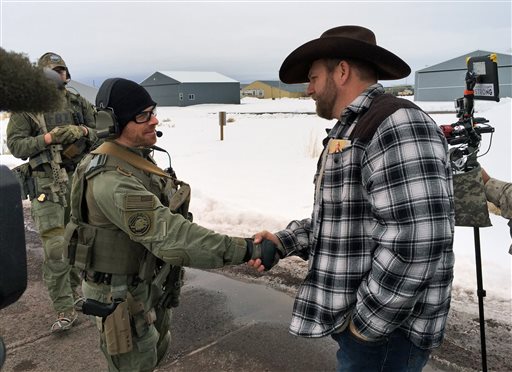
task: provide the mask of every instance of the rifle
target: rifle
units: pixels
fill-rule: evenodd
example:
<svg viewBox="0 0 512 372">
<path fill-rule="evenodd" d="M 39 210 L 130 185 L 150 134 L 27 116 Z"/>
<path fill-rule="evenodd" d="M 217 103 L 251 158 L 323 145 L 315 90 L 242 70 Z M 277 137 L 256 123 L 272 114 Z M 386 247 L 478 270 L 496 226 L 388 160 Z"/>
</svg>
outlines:
<svg viewBox="0 0 512 372">
<path fill-rule="evenodd" d="M 45 150 L 46 154 L 41 153 L 40 156 L 35 157 L 30 160 L 29 163 L 32 169 L 44 163 L 48 163 L 50 165 L 53 182 L 49 185 L 51 196 L 51 200 L 58 202 L 66 208 L 68 204 L 66 199 L 67 187 L 69 179 L 65 168 L 61 168 L 62 161 L 61 152 L 63 149 L 62 145 L 58 144 L 50 145 L 48 150 Z M 28 115 L 39 125 L 44 134 L 48 133 L 44 116 L 40 114 L 35 115 L 30 113 Z M 39 201 L 43 201 L 47 198 L 42 194 L 37 197 L 43 199 Z"/>
<path fill-rule="evenodd" d="M 162 307 L 166 308 L 177 307 L 179 304 L 179 298 L 183 281 L 184 271 L 183 267 L 179 266 L 172 266 L 169 264 L 167 262 L 161 270 L 162 276 L 158 275 L 154 282 L 165 276 L 165 283 L 163 283 L 162 288 L 164 292 L 157 305 L 157 309 Z"/>
<path fill-rule="evenodd" d="M 72 159 L 84 153 L 88 146 L 88 142 L 87 137 L 83 136 L 73 143 L 69 144 L 66 148 L 63 149 L 62 154 L 66 159 Z M 82 126 L 86 124 L 82 113 L 78 112 L 73 112 L 72 115 L 74 124 L 78 126 Z M 89 132 L 92 129 L 88 128 Z"/>
</svg>

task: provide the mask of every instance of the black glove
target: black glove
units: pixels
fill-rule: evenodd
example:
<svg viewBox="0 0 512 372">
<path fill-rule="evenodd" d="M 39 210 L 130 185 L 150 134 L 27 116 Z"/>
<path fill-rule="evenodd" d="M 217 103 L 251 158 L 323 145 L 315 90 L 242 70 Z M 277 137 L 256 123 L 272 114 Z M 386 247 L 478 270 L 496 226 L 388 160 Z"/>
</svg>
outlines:
<svg viewBox="0 0 512 372">
<path fill-rule="evenodd" d="M 262 262 L 262 264 L 265 268 L 265 271 L 267 271 L 271 268 L 278 263 L 279 259 L 282 257 L 282 253 L 274 243 L 270 240 L 265 239 L 260 243 L 256 245 L 252 239 L 245 239 L 247 244 L 247 249 L 246 253 L 244 257 L 244 263 L 252 259 L 254 260 L 259 258 Z"/>
</svg>

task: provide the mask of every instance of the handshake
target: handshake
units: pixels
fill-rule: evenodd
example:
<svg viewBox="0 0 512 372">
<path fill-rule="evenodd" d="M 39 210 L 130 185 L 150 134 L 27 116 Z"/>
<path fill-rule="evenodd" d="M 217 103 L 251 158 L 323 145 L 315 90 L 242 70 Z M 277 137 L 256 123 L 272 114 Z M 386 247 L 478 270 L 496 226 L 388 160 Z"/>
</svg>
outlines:
<svg viewBox="0 0 512 372">
<path fill-rule="evenodd" d="M 285 256 L 285 253 L 282 247 L 271 240 L 264 237 L 260 234 L 257 234 L 254 239 L 245 238 L 247 250 L 243 261 L 260 272 L 264 270 L 267 271 L 277 264 L 279 260 Z"/>
</svg>

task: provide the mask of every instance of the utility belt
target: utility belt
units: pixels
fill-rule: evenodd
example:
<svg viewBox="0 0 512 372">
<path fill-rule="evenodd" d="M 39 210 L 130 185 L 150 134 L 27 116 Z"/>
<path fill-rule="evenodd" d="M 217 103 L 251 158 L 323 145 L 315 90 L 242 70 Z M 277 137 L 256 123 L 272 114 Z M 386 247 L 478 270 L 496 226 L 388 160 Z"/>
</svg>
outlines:
<svg viewBox="0 0 512 372">
<path fill-rule="evenodd" d="M 150 281 L 146 281 L 140 278 L 139 275 L 127 275 L 123 276 L 123 282 L 122 286 L 130 286 L 134 287 L 143 282 L 150 283 L 163 292 L 156 305 L 157 307 L 168 308 L 177 307 L 179 304 L 179 297 L 183 284 L 184 268 L 179 266 L 172 266 L 167 264 L 161 267 Z M 84 281 L 100 285 L 116 286 L 113 282 L 113 278 L 117 275 L 95 271 L 82 270 L 79 274 Z M 121 290 L 122 294 L 119 297 L 126 297 L 127 290 Z M 101 314 L 93 314 L 91 315 L 102 316 Z"/>
<path fill-rule="evenodd" d="M 80 276 L 82 280 L 96 284 L 100 284 L 111 285 L 112 279 L 112 274 L 108 273 L 100 272 L 96 271 L 80 270 Z M 138 275 L 127 275 L 127 283 L 132 286 L 135 286 L 141 282 L 142 282 Z"/>
<path fill-rule="evenodd" d="M 43 164 L 41 164 L 31 169 L 33 170 L 32 171 L 32 176 L 37 177 L 50 176 L 51 174 L 51 169 L 47 169 L 48 167 Z M 59 168 L 63 168 L 65 169 L 67 173 L 71 173 L 75 171 L 77 165 L 72 163 L 61 163 Z"/>
<path fill-rule="evenodd" d="M 151 282 L 151 286 L 155 286 L 163 291 L 157 303 L 152 303 L 146 306 L 142 301 L 136 301 L 128 290 L 127 284 L 136 285 L 143 281 L 136 275 L 119 275 L 89 271 L 82 271 L 82 276 L 85 280 L 100 284 L 110 285 L 112 298 L 110 303 L 104 303 L 88 298 L 82 306 L 82 312 L 86 315 L 92 315 L 96 317 L 98 327 L 104 338 L 108 354 L 117 355 L 129 352 L 133 349 L 133 343 L 132 334 L 140 338 L 156 330 L 151 326 L 157 319 L 157 311 L 178 306 L 179 293 L 183 282 L 183 268 L 164 264 Z"/>
<path fill-rule="evenodd" d="M 35 170 L 31 168 L 29 163 L 25 163 L 12 169 L 13 172 L 17 179 L 21 189 L 21 196 L 24 201 L 27 198 L 31 200 L 37 198 L 42 202 L 46 200 L 49 200 L 56 203 L 60 203 L 65 195 L 62 195 L 62 189 L 58 187 L 53 177 L 51 170 L 46 170 L 43 165 L 38 166 Z M 74 167 L 62 167 L 68 178 Z M 59 182 L 63 182 L 67 185 L 68 182 L 64 180 L 64 174 L 58 174 L 61 179 Z"/>
<path fill-rule="evenodd" d="M 59 180 L 56 182 L 50 163 L 51 159 L 48 152 L 44 151 L 33 158 L 28 162 L 20 165 L 12 169 L 20 185 L 22 199 L 27 199 L 27 197 L 31 200 L 39 197 L 44 194 L 44 200 L 50 200 L 59 203 L 62 199 L 63 195 L 60 195 L 62 189 L 56 186 L 58 182 L 68 183 L 64 174 L 58 174 Z M 58 168 L 64 173 L 69 174 L 75 171 L 77 165 L 71 161 L 58 162 Z"/>
</svg>

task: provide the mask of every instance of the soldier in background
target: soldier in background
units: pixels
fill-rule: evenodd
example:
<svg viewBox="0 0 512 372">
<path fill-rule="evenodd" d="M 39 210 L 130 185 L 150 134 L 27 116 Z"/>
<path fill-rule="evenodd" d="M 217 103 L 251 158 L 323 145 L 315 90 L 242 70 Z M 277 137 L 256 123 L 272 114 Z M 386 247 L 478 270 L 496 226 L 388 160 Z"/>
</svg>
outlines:
<svg viewBox="0 0 512 372">
<path fill-rule="evenodd" d="M 77 318 L 75 306 L 80 306 L 81 298 L 77 290 L 80 285 L 80 279 L 76 270 L 71 270 L 71 266 L 62 259 L 64 239 L 64 227 L 69 219 L 69 198 L 70 180 L 77 164 L 96 141 L 94 111 L 91 104 L 79 95 L 63 89 L 61 95 L 61 107 L 55 111 L 38 114 L 26 112 L 12 114 L 7 129 L 7 146 L 14 157 L 30 160 L 18 168 L 17 173 L 22 175 L 23 197 L 29 197 L 32 205 L 31 212 L 42 240 L 44 253 L 43 272 L 43 280 L 46 285 L 56 313 L 56 319 L 51 328 L 51 332 L 70 329 Z M 64 83 L 70 81 L 70 73 L 63 59 L 55 53 L 49 52 L 39 58 L 38 65 L 42 68 L 48 68 L 57 72 Z"/>
<path fill-rule="evenodd" d="M 23 211 L 20 188 L 13 172 L 4 165 L 0 165 L 0 229 L 0 310 L 17 301 L 24 292 L 27 285 L 27 269 Z M 60 95 L 59 90 L 63 89 L 64 85 L 58 74 L 50 69 L 42 70 L 34 66 L 24 54 L 6 51 L 0 47 L 0 111 L 25 111 L 32 112 L 51 111 L 59 107 Z M 5 359 L 5 345 L 0 334 L 0 371 Z"/>
</svg>

